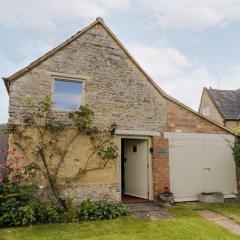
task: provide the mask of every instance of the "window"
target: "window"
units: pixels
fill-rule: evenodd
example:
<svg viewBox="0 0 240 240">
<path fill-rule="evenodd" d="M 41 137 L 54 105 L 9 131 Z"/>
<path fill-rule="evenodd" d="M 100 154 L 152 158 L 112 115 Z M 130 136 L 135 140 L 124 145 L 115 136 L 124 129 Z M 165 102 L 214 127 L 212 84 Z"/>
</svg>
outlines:
<svg viewBox="0 0 240 240">
<path fill-rule="evenodd" d="M 133 146 L 133 152 L 136 153 L 137 151 L 137 146 Z"/>
<path fill-rule="evenodd" d="M 83 105 L 83 82 L 81 81 L 75 80 L 77 81 L 65 79 L 55 78 L 54 81 L 54 95 L 53 100 L 54 104 L 54 108 L 60 110 L 78 110 L 81 105 Z"/>
<path fill-rule="evenodd" d="M 204 108 L 203 109 L 203 115 L 205 116 L 209 116 L 210 114 L 210 107 L 208 106 Z"/>
</svg>

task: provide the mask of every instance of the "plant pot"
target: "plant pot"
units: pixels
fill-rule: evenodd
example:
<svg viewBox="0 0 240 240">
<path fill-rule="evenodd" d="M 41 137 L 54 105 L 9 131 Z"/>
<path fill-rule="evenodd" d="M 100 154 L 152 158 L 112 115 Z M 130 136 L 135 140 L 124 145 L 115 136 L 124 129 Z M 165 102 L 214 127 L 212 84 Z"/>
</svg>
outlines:
<svg viewBox="0 0 240 240">
<path fill-rule="evenodd" d="M 169 192 L 161 192 L 159 195 L 160 201 L 160 205 L 164 207 L 167 207 L 174 204 L 174 200 L 173 193 L 172 193 L 168 191 Z"/>
</svg>

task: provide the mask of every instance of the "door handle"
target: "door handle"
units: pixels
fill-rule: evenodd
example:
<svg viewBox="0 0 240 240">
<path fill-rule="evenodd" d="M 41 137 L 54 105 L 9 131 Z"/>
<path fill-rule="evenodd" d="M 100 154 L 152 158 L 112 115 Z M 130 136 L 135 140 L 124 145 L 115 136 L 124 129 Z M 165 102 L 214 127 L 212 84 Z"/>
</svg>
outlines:
<svg viewBox="0 0 240 240">
<path fill-rule="evenodd" d="M 126 160 L 128 159 L 124 158 L 124 162 L 128 161 Z"/>
<path fill-rule="evenodd" d="M 210 171 L 212 169 L 209 167 L 203 167 L 204 170 L 206 170 Z"/>
</svg>

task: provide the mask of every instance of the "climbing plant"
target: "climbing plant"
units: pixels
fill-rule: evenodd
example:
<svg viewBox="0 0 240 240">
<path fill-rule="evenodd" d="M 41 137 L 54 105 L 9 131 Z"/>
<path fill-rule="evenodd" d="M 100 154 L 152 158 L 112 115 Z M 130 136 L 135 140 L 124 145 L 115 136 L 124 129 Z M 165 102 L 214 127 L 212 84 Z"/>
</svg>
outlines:
<svg viewBox="0 0 240 240">
<path fill-rule="evenodd" d="M 234 128 L 233 131 L 235 134 L 235 140 L 233 144 L 232 146 L 231 144 L 232 152 L 234 158 L 236 169 L 237 186 L 237 200 L 240 201 L 240 128 L 238 127 L 239 128 Z"/>
<path fill-rule="evenodd" d="M 94 125 L 93 112 L 86 106 L 81 106 L 79 110 L 69 113 L 67 123 L 58 120 L 57 116 L 52 110 L 52 103 L 49 97 L 46 97 L 35 105 L 32 101 L 25 101 L 26 108 L 27 110 L 21 115 L 23 116 L 21 125 L 9 125 L 9 132 L 12 140 L 12 144 L 16 145 L 28 163 L 25 168 L 24 175 L 27 176 L 31 176 L 39 183 L 39 177 L 46 182 L 55 200 L 65 209 L 67 209 L 66 199 L 64 199 L 62 193 L 63 189 L 70 185 L 72 181 L 79 179 L 89 171 L 105 168 L 110 162 L 116 160 L 118 155 L 118 149 L 109 130 L 100 130 Z M 66 178 L 64 184 L 62 182 L 62 178 L 59 177 L 59 173 L 68 156 L 68 154 L 72 145 L 78 138 L 83 133 L 89 136 L 91 144 L 91 150 L 88 158 L 83 167 L 79 168 L 75 176 Z M 94 156 L 98 156 L 98 164 L 89 164 L 94 159 Z M 68 129 L 75 129 L 74 134 L 70 134 L 66 135 Z M 64 144 L 62 143 L 61 139 L 64 139 Z M 41 188 L 44 186 L 38 186 Z"/>
</svg>

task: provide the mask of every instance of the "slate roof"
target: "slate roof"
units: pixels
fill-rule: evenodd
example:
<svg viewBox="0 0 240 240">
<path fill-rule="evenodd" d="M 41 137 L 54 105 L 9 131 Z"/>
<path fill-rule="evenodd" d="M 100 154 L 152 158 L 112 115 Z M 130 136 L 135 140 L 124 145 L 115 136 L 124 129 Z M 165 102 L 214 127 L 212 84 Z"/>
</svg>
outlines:
<svg viewBox="0 0 240 240">
<path fill-rule="evenodd" d="M 240 89 L 236 90 L 222 90 L 209 88 L 208 91 L 210 96 L 214 102 L 216 106 L 226 121 L 227 120 L 240 120 Z"/>
</svg>

